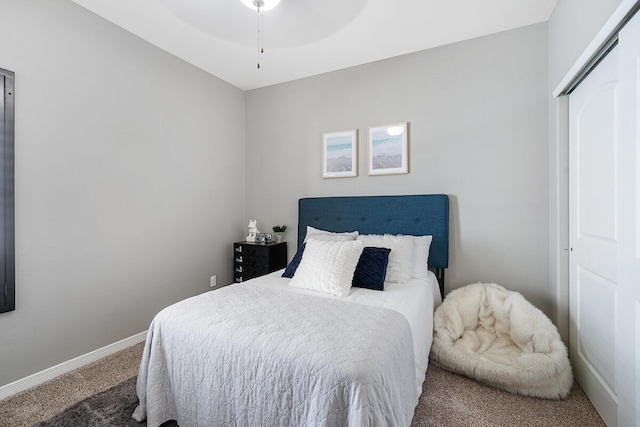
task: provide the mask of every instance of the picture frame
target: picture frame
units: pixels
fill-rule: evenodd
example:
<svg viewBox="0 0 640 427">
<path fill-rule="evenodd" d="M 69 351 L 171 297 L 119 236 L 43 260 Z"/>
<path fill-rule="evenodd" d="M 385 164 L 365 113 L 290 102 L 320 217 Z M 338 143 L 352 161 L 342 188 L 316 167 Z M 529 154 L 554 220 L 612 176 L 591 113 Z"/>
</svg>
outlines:
<svg viewBox="0 0 640 427">
<path fill-rule="evenodd" d="M 368 173 L 370 176 L 395 174 L 405 174 L 409 173 L 409 122 L 399 122 L 383 125 L 372 126 L 368 127 Z"/>
<path fill-rule="evenodd" d="M 270 243 L 272 242 L 272 233 L 258 233 L 256 236 L 256 242 L 263 244 Z"/>
<path fill-rule="evenodd" d="M 332 178 L 355 177 L 358 175 L 358 130 L 355 129 L 336 131 L 324 132 L 322 138 L 322 178 Z"/>
</svg>

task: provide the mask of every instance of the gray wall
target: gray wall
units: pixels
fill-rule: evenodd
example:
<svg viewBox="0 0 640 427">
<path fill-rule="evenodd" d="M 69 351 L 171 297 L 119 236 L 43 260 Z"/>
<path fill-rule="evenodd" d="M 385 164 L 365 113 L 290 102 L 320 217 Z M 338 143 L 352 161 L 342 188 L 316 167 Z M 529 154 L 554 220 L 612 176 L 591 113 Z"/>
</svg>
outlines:
<svg viewBox="0 0 640 427">
<path fill-rule="evenodd" d="M 273 224 L 286 223 L 291 229 L 286 236 L 290 258 L 295 250 L 298 198 L 311 196 L 447 193 L 451 198 L 451 246 L 447 290 L 478 281 L 496 282 L 522 293 L 542 309 L 549 312 L 552 306 L 549 293 L 548 250 L 548 169 L 547 24 L 536 25 L 283 84 L 246 92 L 246 145 L 247 149 L 246 196 L 246 216 L 258 219 L 259 228 L 269 231 Z M 366 127 L 397 121 L 410 121 L 410 174 L 368 177 L 366 167 Z M 321 179 L 321 132 L 357 128 L 360 134 L 360 175 L 354 178 Z"/>
<path fill-rule="evenodd" d="M 146 330 L 155 312 L 183 298 L 209 290 L 209 276 L 216 273 L 220 284 L 231 282 L 230 245 L 244 225 L 244 92 L 157 49 L 67 0 L 1 0 L 0 67 L 16 71 L 16 241 L 17 282 L 16 311 L 0 315 L 0 386 Z"/>
<path fill-rule="evenodd" d="M 551 94 L 614 11 L 620 4 L 622 0 L 559 0 L 549 21 L 549 81 L 547 90 L 549 103 L 549 219 L 550 293 L 554 296 L 555 306 L 551 316 L 555 322 L 564 340 L 568 343 L 569 323 L 569 282 L 568 253 L 565 249 L 569 247 L 568 212 L 569 208 L 568 177 L 569 154 L 568 149 L 568 97 L 553 98 Z"/>
<path fill-rule="evenodd" d="M 575 62 L 622 1 L 623 0 L 558 0 L 548 24 L 549 28 L 549 79 L 552 91 Z"/>
</svg>

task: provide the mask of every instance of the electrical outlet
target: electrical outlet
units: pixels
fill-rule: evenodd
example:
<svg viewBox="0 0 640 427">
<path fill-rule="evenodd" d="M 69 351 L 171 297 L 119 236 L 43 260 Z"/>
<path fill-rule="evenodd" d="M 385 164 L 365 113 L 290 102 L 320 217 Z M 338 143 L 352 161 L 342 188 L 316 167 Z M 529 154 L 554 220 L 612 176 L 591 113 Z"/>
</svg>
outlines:
<svg viewBox="0 0 640 427">
<path fill-rule="evenodd" d="M 211 287 L 215 287 L 216 285 L 216 275 L 214 275 L 210 277 L 210 285 Z"/>
</svg>

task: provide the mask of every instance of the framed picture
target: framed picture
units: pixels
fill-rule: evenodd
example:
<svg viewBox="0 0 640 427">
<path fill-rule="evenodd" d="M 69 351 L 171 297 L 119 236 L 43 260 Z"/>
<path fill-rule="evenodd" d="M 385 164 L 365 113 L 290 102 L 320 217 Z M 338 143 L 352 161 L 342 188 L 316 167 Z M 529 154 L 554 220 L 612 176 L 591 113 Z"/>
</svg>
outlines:
<svg viewBox="0 0 640 427">
<path fill-rule="evenodd" d="M 336 131 L 323 133 L 322 146 L 322 174 L 323 178 L 354 177 L 358 175 L 357 165 L 358 163 L 358 132 L 356 128 L 352 130 Z"/>
<path fill-rule="evenodd" d="M 368 161 L 369 175 L 405 174 L 409 173 L 408 144 L 408 122 L 400 122 L 391 124 L 368 127 Z"/>
</svg>

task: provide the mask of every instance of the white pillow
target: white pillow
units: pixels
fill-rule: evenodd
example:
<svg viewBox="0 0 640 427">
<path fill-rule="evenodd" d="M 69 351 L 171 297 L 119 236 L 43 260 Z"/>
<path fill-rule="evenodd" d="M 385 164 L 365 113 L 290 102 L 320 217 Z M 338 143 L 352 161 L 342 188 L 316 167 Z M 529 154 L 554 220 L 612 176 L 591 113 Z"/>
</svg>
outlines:
<svg viewBox="0 0 640 427">
<path fill-rule="evenodd" d="M 413 260 L 412 278 L 427 279 L 428 277 L 428 260 L 431 242 L 432 242 L 432 236 L 428 235 L 429 236 L 410 236 L 414 239 Z"/>
<path fill-rule="evenodd" d="M 364 247 L 364 243 L 355 240 L 345 241 L 331 241 L 309 240 L 306 244 L 301 261 L 289 285 L 295 287 L 329 293 L 341 297 L 349 295 L 355 270 Z"/>
<path fill-rule="evenodd" d="M 384 235 L 359 235 L 356 240 L 363 242 L 365 246 L 374 247 L 382 247 L 391 249 L 386 273 L 385 282 L 396 283 L 405 283 L 412 277 L 413 271 L 413 259 L 414 241 L 413 236 L 393 235 L 386 234 Z"/>
<path fill-rule="evenodd" d="M 311 239 L 329 241 L 341 241 L 356 240 L 357 236 L 359 235 L 358 231 L 337 233 L 338 232 L 332 232 L 319 229 L 309 226 L 307 226 L 306 235 L 304 241 L 305 242 Z"/>
</svg>

